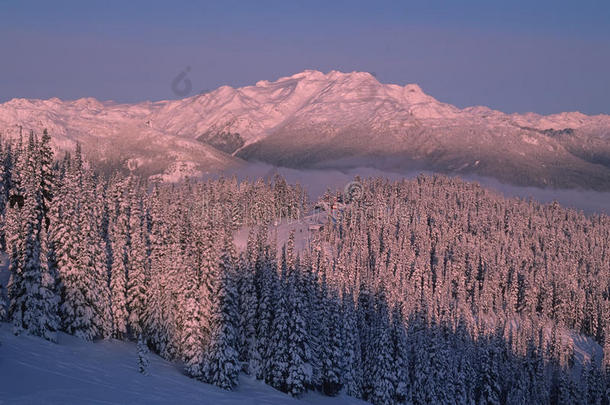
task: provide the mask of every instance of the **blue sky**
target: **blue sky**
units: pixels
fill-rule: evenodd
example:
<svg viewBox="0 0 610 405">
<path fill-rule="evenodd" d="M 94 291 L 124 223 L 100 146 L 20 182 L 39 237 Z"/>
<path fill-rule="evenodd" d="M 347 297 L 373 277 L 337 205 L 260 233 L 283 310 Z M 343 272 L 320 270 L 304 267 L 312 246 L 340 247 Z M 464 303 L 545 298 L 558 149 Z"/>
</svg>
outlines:
<svg viewBox="0 0 610 405">
<path fill-rule="evenodd" d="M 543 113 L 578 110 L 589 114 L 610 113 L 610 1 L 480 0 L 445 1 L 435 0 L 393 2 L 379 1 L 233 1 L 211 2 L 177 1 L 54 1 L 0 0 L 0 102 L 16 97 L 73 99 L 86 96 L 128 102 L 177 98 L 171 88 L 172 79 L 188 67 L 194 93 L 222 85 L 243 86 L 264 79 L 271 80 L 307 69 L 375 72 L 379 81 L 398 84 L 417 83 L 430 95 L 458 106 L 485 105 L 508 112 L 533 111 Z"/>
</svg>

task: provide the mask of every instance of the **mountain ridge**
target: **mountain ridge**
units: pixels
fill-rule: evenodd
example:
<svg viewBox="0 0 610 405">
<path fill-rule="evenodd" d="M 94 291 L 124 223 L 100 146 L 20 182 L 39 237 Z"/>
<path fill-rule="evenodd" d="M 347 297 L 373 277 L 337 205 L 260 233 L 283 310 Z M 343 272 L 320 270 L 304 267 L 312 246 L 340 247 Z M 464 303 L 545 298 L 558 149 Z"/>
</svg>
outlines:
<svg viewBox="0 0 610 405">
<path fill-rule="evenodd" d="M 550 115 L 505 113 L 482 106 L 459 108 L 428 95 L 416 84 L 381 84 L 371 73 L 307 70 L 275 81 L 260 80 L 255 85 L 238 88 L 222 86 L 213 91 L 181 99 L 125 104 L 86 98 L 70 101 L 54 98 L 46 100 L 14 99 L 0 105 L 0 130 L 12 137 L 20 129 L 41 131 L 45 127 L 54 135 L 57 148 L 67 148 L 78 140 L 91 151 L 102 155 L 115 154 L 102 144 L 110 138 L 135 138 L 155 146 L 154 151 L 122 150 L 126 161 L 154 160 L 168 154 L 173 157 L 156 169 L 146 169 L 169 179 L 176 177 L 167 166 L 185 166 L 185 177 L 193 167 L 195 174 L 223 170 L 252 160 L 297 168 L 332 167 L 337 160 L 354 165 L 383 166 L 379 161 L 392 162 L 390 170 L 421 169 L 452 173 L 488 176 L 513 184 L 546 187 L 610 190 L 610 115 L 589 116 L 578 112 L 567 112 Z"/>
</svg>

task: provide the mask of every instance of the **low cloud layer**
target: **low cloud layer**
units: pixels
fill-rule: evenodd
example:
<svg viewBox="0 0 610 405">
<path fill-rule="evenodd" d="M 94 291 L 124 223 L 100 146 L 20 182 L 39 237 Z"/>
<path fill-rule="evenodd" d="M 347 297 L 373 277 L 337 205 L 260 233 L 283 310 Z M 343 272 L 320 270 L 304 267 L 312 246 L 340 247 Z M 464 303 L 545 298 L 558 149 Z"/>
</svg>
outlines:
<svg viewBox="0 0 610 405">
<path fill-rule="evenodd" d="M 241 180 L 255 180 L 261 177 L 270 179 L 276 174 L 280 174 L 290 183 L 298 183 L 304 186 L 312 199 L 316 199 L 328 189 L 333 190 L 340 190 L 356 176 L 365 177 L 383 177 L 393 180 L 399 180 L 403 178 L 412 178 L 421 173 L 431 173 L 421 170 L 400 172 L 386 171 L 368 167 L 347 168 L 343 170 L 333 169 L 296 169 L 281 167 L 277 167 L 264 163 L 248 163 L 247 166 L 225 173 L 227 175 L 234 175 Z M 598 213 L 610 215 L 610 192 L 599 192 L 587 190 L 567 189 L 545 189 L 533 187 L 524 187 L 501 183 L 494 179 L 475 176 L 459 176 L 465 180 L 477 182 L 489 189 L 499 192 L 507 197 L 531 198 L 542 203 L 558 202 L 563 206 L 581 210 L 587 214 Z"/>
</svg>

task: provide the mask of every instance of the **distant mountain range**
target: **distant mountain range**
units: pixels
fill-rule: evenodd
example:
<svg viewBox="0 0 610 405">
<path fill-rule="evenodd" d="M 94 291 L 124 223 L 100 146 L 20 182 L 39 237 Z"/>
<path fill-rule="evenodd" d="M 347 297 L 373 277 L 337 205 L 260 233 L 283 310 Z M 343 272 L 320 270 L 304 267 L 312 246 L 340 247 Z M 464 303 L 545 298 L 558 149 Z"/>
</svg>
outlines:
<svg viewBox="0 0 610 405">
<path fill-rule="evenodd" d="M 179 100 L 125 104 L 98 101 L 90 98 L 73 101 L 15 99 L 0 105 L 0 131 L 9 136 L 48 128 L 58 149 L 70 148 L 79 140 L 88 155 L 111 168 L 119 166 L 168 180 L 238 167 L 248 161 L 260 161 L 275 165 L 297 168 L 343 168 L 367 166 L 396 171 L 423 170 L 491 177 L 510 184 L 546 187 L 610 190 L 610 115 L 589 116 L 576 112 L 544 116 L 536 114 L 507 114 L 484 107 L 459 108 L 441 102 L 426 94 L 415 83 L 404 86 L 380 83 L 369 73 L 332 71 L 326 74 L 309 70 L 273 82 L 264 81 L 242 88 L 221 87 L 211 92 Z"/>
</svg>

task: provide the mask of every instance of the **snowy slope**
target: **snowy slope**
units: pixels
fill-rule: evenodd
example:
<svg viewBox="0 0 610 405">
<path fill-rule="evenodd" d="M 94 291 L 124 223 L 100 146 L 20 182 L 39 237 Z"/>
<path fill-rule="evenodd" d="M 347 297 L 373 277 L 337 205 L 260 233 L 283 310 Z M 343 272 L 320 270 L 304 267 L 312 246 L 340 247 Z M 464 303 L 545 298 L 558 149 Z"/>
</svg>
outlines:
<svg viewBox="0 0 610 405">
<path fill-rule="evenodd" d="M 108 160 L 119 152 L 130 155 L 119 160 L 122 165 L 131 159 L 138 164 L 154 167 L 155 163 L 164 170 L 173 164 L 205 172 L 220 170 L 241 163 L 228 155 L 290 167 L 333 167 L 365 164 L 384 169 L 420 169 L 487 176 L 520 185 L 575 187 L 610 190 L 610 115 L 589 116 L 576 112 L 544 116 L 536 114 L 507 114 L 481 106 L 462 109 L 439 101 L 428 95 L 415 83 L 404 86 L 381 83 L 369 73 L 332 71 L 326 74 L 311 69 L 273 82 L 260 80 L 256 85 L 237 88 L 223 86 L 213 91 L 180 100 L 138 103 L 131 105 L 84 99 L 73 101 L 15 99 L 0 105 L 0 130 L 14 136 L 22 126 L 25 130 L 49 128 L 59 146 L 66 146 L 78 139 Z M 164 151 L 171 156 L 164 161 Z"/>
<path fill-rule="evenodd" d="M 0 404 L 203 404 L 266 404 L 270 405 L 289 404 L 326 404 L 330 405 L 363 404 L 365 403 L 349 397 L 329 398 L 311 392 L 301 399 L 295 399 L 245 375 L 241 375 L 239 387 L 232 393 L 181 375 L 180 367 L 151 354 L 150 375 L 144 376 L 137 371 L 137 357 L 135 344 L 118 341 L 104 341 L 89 343 L 68 335 L 60 334 L 58 345 L 35 337 L 11 335 L 9 324 L 0 322 Z"/>
<path fill-rule="evenodd" d="M 0 132 L 9 137 L 18 137 L 21 132 L 26 137 L 31 129 L 40 134 L 45 127 L 52 136 L 53 144 L 57 150 L 73 150 L 77 142 L 81 143 L 84 152 L 92 159 L 111 169 L 118 167 L 148 175 L 158 175 L 168 180 L 178 179 L 181 175 L 196 175 L 223 170 L 240 165 L 240 160 L 196 140 L 178 136 L 155 129 L 150 124 L 148 117 L 153 104 L 124 105 L 108 102 L 102 103 L 94 99 L 81 99 L 73 101 L 63 101 L 56 98 L 48 100 L 36 100 L 14 99 L 0 106 Z"/>
</svg>

